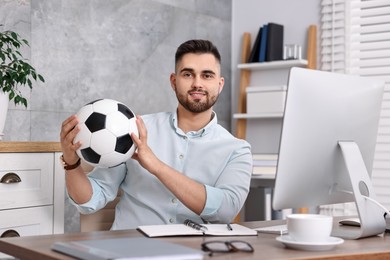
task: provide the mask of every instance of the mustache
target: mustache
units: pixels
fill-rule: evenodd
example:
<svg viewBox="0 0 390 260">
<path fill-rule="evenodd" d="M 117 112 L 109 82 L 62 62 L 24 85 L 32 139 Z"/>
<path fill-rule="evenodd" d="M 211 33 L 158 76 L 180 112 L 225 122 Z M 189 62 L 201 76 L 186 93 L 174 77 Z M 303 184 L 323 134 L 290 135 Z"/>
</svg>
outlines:
<svg viewBox="0 0 390 260">
<path fill-rule="evenodd" d="M 194 88 L 190 90 L 189 89 L 188 94 L 194 93 L 192 92 L 197 92 L 202 93 L 206 95 L 208 95 L 208 91 L 198 88 Z"/>
</svg>

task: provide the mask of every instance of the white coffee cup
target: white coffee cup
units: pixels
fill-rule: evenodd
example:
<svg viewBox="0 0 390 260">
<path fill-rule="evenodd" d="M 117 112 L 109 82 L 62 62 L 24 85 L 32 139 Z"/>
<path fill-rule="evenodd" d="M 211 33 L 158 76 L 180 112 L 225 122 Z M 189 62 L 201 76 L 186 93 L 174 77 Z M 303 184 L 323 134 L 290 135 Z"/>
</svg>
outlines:
<svg viewBox="0 0 390 260">
<path fill-rule="evenodd" d="M 287 227 L 289 236 L 294 240 L 298 242 L 325 242 L 329 240 L 331 234 L 333 223 L 333 217 L 324 215 L 314 214 L 292 214 L 287 216 Z"/>
</svg>

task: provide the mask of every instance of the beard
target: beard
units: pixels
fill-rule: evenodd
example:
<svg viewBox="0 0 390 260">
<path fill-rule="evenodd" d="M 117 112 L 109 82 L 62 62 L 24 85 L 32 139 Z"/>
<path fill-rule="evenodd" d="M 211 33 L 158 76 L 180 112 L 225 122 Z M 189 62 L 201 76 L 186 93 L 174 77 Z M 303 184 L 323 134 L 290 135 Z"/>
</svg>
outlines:
<svg viewBox="0 0 390 260">
<path fill-rule="evenodd" d="M 208 91 L 192 89 L 185 94 L 180 94 L 175 88 L 175 92 L 179 103 L 187 110 L 194 113 L 200 113 L 208 110 L 212 107 L 213 107 L 216 102 L 218 98 L 218 95 L 214 96 L 210 96 Z M 192 91 L 196 91 L 200 92 L 200 91 L 204 93 L 206 98 L 206 101 L 202 102 L 201 100 L 193 100 L 189 98 L 190 92 Z"/>
</svg>

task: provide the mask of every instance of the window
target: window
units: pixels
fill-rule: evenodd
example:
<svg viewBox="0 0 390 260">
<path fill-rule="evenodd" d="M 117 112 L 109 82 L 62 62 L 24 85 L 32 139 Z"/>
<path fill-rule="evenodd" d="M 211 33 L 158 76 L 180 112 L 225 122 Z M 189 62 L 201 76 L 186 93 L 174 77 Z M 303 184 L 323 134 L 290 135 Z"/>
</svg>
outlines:
<svg viewBox="0 0 390 260">
<path fill-rule="evenodd" d="M 386 0 L 323 0 L 321 3 L 321 55 L 320 66 L 321 70 L 372 77 L 378 77 L 382 79 L 386 82 L 379 128 L 372 179 L 373 184 L 378 199 L 386 208 L 390 209 L 390 1 Z M 353 214 L 354 205 L 347 204 L 321 207 L 322 211 L 331 211 L 333 215 Z"/>
</svg>

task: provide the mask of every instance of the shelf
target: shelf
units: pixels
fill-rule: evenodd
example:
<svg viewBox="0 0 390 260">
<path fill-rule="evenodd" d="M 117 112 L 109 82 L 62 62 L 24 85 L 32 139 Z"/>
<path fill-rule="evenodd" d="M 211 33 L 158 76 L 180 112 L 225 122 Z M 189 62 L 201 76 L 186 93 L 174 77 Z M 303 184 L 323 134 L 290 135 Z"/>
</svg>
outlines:
<svg viewBox="0 0 390 260">
<path fill-rule="evenodd" d="M 267 113 L 251 114 L 239 113 L 235 113 L 237 114 L 233 114 L 233 118 L 236 119 L 253 119 L 270 118 L 281 118 L 283 117 L 283 113 Z"/>
<path fill-rule="evenodd" d="M 250 63 L 238 64 L 238 68 L 241 69 L 261 70 L 280 69 L 295 67 L 305 67 L 309 64 L 307 60 L 299 59 L 301 60 L 288 60 L 274 61 L 268 62 L 254 63 Z"/>
</svg>

